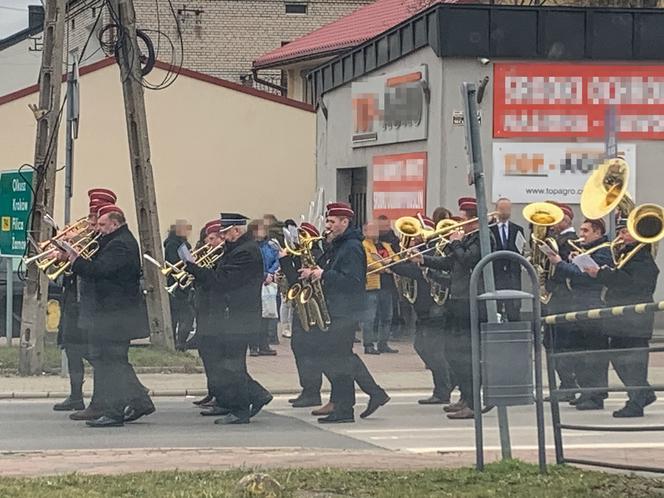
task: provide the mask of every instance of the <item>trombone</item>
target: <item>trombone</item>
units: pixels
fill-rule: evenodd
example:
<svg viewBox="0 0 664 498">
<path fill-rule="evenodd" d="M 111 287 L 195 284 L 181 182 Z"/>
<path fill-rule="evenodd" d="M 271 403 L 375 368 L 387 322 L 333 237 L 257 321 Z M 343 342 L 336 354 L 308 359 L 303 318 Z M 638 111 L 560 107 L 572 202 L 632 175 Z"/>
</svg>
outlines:
<svg viewBox="0 0 664 498">
<path fill-rule="evenodd" d="M 446 244 L 450 242 L 446 236 L 453 232 L 461 230 L 466 225 L 476 222 L 480 218 L 476 217 L 460 222 L 455 222 L 454 220 L 446 219 L 440 220 L 437 224 L 435 230 L 425 230 L 417 218 L 411 217 L 402 217 L 395 221 L 395 229 L 402 238 L 414 239 L 420 236 L 426 240 L 414 246 L 402 250 L 390 256 L 372 262 L 368 264 L 368 269 L 376 265 L 380 265 L 380 268 L 371 270 L 368 274 L 371 274 L 396 264 L 401 261 L 401 256 L 428 245 L 433 242 Z M 499 213 L 497 212 L 489 212 L 487 218 L 492 219 Z M 433 246 L 421 252 L 428 252 L 437 246 Z M 382 266 L 385 261 L 394 260 L 388 265 Z M 464 235 L 467 236 L 478 230 L 474 230 Z M 493 226 L 493 223 L 488 226 Z"/>
</svg>

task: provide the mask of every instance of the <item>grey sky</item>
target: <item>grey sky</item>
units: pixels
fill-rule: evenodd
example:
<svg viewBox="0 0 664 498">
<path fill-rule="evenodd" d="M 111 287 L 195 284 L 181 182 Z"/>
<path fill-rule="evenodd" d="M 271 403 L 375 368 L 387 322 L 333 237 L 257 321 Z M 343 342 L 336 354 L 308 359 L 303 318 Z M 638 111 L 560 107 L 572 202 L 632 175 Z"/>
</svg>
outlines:
<svg viewBox="0 0 664 498">
<path fill-rule="evenodd" d="M 0 0 L 0 39 L 4 38 L 27 27 L 28 21 L 28 5 L 40 5 L 39 0 Z"/>
</svg>

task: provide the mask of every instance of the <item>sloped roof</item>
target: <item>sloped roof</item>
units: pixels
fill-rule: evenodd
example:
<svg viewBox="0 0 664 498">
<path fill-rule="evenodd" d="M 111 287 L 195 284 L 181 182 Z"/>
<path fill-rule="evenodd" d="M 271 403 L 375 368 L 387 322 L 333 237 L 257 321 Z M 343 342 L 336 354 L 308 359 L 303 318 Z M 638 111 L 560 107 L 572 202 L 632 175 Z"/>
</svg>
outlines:
<svg viewBox="0 0 664 498">
<path fill-rule="evenodd" d="M 253 66 L 257 69 L 271 67 L 299 60 L 316 58 L 335 53 L 341 50 L 353 47 L 386 31 L 406 20 L 418 12 L 438 3 L 465 3 L 469 0 L 378 0 L 373 3 L 360 8 L 350 14 L 287 44 L 263 55 L 254 61 Z"/>
</svg>

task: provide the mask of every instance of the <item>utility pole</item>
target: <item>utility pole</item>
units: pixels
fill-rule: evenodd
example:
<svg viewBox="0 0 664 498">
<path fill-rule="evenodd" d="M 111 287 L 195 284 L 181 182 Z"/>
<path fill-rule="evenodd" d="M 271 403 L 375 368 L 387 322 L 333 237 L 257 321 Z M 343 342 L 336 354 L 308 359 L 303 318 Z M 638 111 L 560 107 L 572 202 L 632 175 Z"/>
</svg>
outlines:
<svg viewBox="0 0 664 498">
<path fill-rule="evenodd" d="M 118 19 L 122 29 L 117 30 L 118 36 L 123 37 L 119 47 L 118 54 L 123 91 L 135 202 L 138 219 L 139 235 L 142 251 L 159 260 L 163 258 L 153 174 L 150 158 L 150 150 L 140 63 L 139 48 L 136 35 L 135 12 L 132 0 L 110 0 L 110 5 Z M 168 295 L 160 280 L 160 270 L 152 265 L 145 265 L 144 269 L 147 307 L 149 321 L 151 344 L 174 350 L 174 344 Z"/>
<path fill-rule="evenodd" d="M 42 241 L 51 237 L 51 227 L 43 221 L 44 215 L 53 213 L 57 159 L 58 134 L 60 111 L 66 5 L 66 0 L 44 0 L 45 14 L 44 20 L 42 61 L 39 79 L 39 105 L 31 107 L 37 121 L 37 126 L 33 177 L 34 205 L 29 227 L 30 233 L 35 240 Z M 46 305 L 48 298 L 48 279 L 34 264 L 27 268 L 22 308 L 19 362 L 19 374 L 24 375 L 40 374 L 43 364 L 44 339 L 46 324 Z"/>
</svg>

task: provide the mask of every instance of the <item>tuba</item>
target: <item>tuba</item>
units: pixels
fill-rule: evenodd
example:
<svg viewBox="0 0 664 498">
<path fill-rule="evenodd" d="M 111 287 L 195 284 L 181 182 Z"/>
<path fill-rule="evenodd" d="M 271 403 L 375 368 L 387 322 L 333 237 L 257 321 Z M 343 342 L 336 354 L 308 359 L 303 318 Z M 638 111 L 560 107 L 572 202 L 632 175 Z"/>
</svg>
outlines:
<svg viewBox="0 0 664 498">
<path fill-rule="evenodd" d="M 564 214 L 561 208 L 551 203 L 545 202 L 535 202 L 524 207 L 523 212 L 524 218 L 532 225 L 530 262 L 534 267 L 539 277 L 540 299 L 543 304 L 548 304 L 552 297 L 551 293 L 547 291 L 545 285 L 547 280 L 552 277 L 555 269 L 551 264 L 547 256 L 539 246 L 546 245 L 553 251 L 558 252 L 558 245 L 554 238 L 547 236 L 548 228 L 559 223 L 563 219 Z"/>
<path fill-rule="evenodd" d="M 627 229 L 632 236 L 639 244 L 628 252 L 614 257 L 617 269 L 621 268 L 628 262 L 641 250 L 647 245 L 652 245 L 654 251 L 656 245 L 664 236 L 664 207 L 656 204 L 643 204 L 633 209 L 630 213 L 627 220 Z"/>
<path fill-rule="evenodd" d="M 627 218 L 636 206 L 628 193 L 629 166 L 625 160 L 618 157 L 605 161 L 593 172 L 586 182 L 581 196 L 580 205 L 583 215 L 589 219 L 600 219 L 617 209 L 622 217 Z"/>
</svg>

